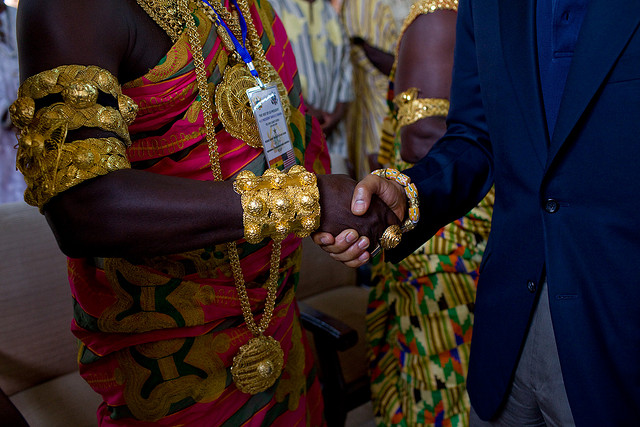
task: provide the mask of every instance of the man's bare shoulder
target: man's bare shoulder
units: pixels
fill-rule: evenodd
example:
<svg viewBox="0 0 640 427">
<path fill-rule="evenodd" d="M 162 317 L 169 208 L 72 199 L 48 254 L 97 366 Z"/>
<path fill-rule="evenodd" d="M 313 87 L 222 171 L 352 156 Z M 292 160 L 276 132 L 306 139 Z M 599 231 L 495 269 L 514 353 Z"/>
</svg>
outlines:
<svg viewBox="0 0 640 427">
<path fill-rule="evenodd" d="M 171 41 L 163 31 L 144 11 L 135 0 L 21 0 L 19 10 L 18 25 L 21 75 L 22 79 L 56 66 L 69 64 L 96 65 L 108 70 L 117 77 L 122 83 L 142 75 L 158 62 L 171 46 Z"/>
<path fill-rule="evenodd" d="M 113 72 L 117 71 L 119 58 L 127 48 L 130 23 L 128 16 L 130 12 L 130 4 L 128 0 L 112 0 L 100 2 L 95 0 L 21 0 L 18 10 L 18 21 L 17 28 L 20 53 L 21 74 L 23 78 L 60 65 L 76 64 L 101 66 Z"/>
</svg>

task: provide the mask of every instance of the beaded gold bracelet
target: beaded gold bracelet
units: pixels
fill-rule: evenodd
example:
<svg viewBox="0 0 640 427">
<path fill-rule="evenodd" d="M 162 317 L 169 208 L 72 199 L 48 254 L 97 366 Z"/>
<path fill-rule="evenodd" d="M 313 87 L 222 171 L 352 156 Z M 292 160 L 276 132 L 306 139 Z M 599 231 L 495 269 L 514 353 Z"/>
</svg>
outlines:
<svg viewBox="0 0 640 427">
<path fill-rule="evenodd" d="M 301 166 L 297 165 L 291 168 L 287 174 L 276 169 L 269 169 L 260 177 L 255 176 L 251 171 L 242 171 L 234 181 L 234 189 L 241 197 L 245 238 L 250 243 L 258 243 L 267 237 L 271 237 L 274 241 L 279 242 L 292 232 L 301 238 L 310 235 L 320 224 L 320 214 L 319 193 L 316 176 Z"/>
<path fill-rule="evenodd" d="M 403 186 L 408 202 L 408 217 L 401 226 L 395 225 L 389 226 L 384 232 L 377 247 L 371 252 L 371 256 L 375 256 L 383 249 L 391 249 L 397 246 L 401 242 L 402 233 L 407 232 L 415 228 L 420 218 L 419 207 L 419 200 L 417 188 L 411 181 L 409 177 L 396 169 L 388 168 L 376 170 L 370 173 L 386 179 L 395 181 Z"/>
</svg>

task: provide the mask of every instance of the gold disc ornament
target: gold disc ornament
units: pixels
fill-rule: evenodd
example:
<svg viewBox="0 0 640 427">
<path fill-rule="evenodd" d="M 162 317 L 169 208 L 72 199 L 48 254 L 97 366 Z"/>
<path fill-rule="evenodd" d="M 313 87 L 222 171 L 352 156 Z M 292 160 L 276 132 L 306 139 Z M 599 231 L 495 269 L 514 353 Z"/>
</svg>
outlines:
<svg viewBox="0 0 640 427">
<path fill-rule="evenodd" d="M 255 148 L 262 148 L 262 143 L 257 125 L 246 91 L 256 86 L 257 82 L 244 63 L 238 63 L 229 68 L 225 69 L 222 80 L 217 86 L 215 92 L 215 104 L 218 115 L 226 131 L 234 137 L 244 141 L 249 145 Z M 269 62 L 255 59 L 256 67 L 260 72 L 260 77 L 266 86 L 273 83 L 277 85 L 285 116 L 288 123 L 290 115 L 290 102 L 285 88 L 280 77 L 274 68 Z"/>
<path fill-rule="evenodd" d="M 234 357 L 231 369 L 232 376 L 237 388 L 242 392 L 251 394 L 255 394 L 264 391 L 273 385 L 280 375 L 282 371 L 284 362 L 284 354 L 280 346 L 279 342 L 270 336 L 259 335 L 251 339 L 245 344 L 241 346 L 238 352 Z"/>
</svg>

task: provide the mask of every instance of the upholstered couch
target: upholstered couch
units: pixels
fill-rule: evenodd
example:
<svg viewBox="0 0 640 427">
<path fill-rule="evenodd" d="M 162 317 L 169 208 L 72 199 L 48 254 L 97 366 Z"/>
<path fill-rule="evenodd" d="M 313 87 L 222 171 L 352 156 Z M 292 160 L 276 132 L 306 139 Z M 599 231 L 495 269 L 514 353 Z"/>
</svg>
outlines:
<svg viewBox="0 0 640 427">
<path fill-rule="evenodd" d="M 77 373 L 77 343 L 70 331 L 73 307 L 66 271 L 66 259 L 59 249 L 44 217 L 33 207 L 19 203 L 0 204 L 0 388 L 9 398 L 31 427 L 76 427 L 97 425 L 96 412 L 100 399 Z M 6 425 L 8 413 L 0 413 L 0 425 Z"/>
</svg>

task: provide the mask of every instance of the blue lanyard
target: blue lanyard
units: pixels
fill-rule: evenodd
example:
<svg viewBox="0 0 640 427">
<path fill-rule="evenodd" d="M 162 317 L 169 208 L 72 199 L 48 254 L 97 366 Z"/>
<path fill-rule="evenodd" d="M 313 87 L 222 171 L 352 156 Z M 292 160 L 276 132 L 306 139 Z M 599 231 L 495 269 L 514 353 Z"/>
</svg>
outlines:
<svg viewBox="0 0 640 427">
<path fill-rule="evenodd" d="M 208 0 L 201 0 L 213 10 L 217 18 L 217 23 L 225 29 L 233 43 L 236 50 L 247 66 L 251 74 L 256 80 L 261 88 L 265 87 L 258 74 L 258 73 L 253 64 L 251 55 L 246 48 L 247 26 L 245 19 L 238 5 L 237 0 L 231 0 L 237 11 L 239 16 L 239 21 L 241 29 L 242 43 L 237 39 L 235 35 L 224 21 L 221 16 L 209 2 Z"/>
</svg>

